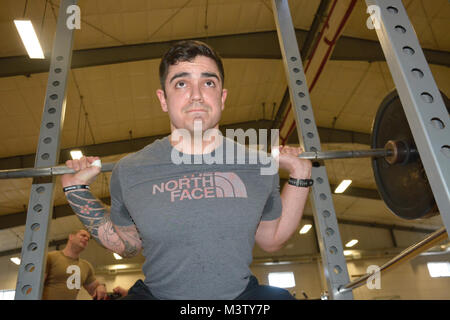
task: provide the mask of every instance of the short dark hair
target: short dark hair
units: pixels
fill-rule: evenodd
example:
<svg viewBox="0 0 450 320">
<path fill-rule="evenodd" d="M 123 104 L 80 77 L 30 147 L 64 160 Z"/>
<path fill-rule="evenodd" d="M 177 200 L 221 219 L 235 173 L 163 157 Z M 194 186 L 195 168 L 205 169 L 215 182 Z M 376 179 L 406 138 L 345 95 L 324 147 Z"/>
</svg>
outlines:
<svg viewBox="0 0 450 320">
<path fill-rule="evenodd" d="M 90 234 L 86 229 L 82 228 L 82 229 L 72 231 L 69 235 L 71 235 L 76 236 L 79 232 L 84 231 L 88 232 Z"/>
<path fill-rule="evenodd" d="M 184 40 L 176 42 L 172 45 L 162 58 L 159 68 L 159 74 L 161 87 L 165 93 L 165 81 L 167 77 L 169 67 L 178 63 L 187 61 L 190 62 L 198 56 L 203 56 L 208 57 L 214 60 L 219 70 L 221 80 L 223 86 L 224 82 L 224 70 L 221 58 L 215 50 L 205 43 L 200 41 L 194 40 Z"/>
</svg>

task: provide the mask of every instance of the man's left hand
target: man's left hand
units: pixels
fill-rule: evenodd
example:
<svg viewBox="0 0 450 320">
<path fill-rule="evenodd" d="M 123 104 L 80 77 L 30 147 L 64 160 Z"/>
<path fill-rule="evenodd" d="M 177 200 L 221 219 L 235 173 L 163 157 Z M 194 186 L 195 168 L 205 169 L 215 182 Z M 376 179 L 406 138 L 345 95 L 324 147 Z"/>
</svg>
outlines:
<svg viewBox="0 0 450 320">
<path fill-rule="evenodd" d="M 298 147 L 280 146 L 278 155 L 279 159 L 279 167 L 288 171 L 290 176 L 297 179 L 309 179 L 311 176 L 311 172 L 312 164 L 310 160 L 301 159 L 297 156 L 303 152 L 302 148 Z"/>
<path fill-rule="evenodd" d="M 107 298 L 107 292 L 105 286 L 102 284 L 101 284 L 96 287 L 95 292 L 93 298 L 95 300 L 106 300 Z"/>
</svg>

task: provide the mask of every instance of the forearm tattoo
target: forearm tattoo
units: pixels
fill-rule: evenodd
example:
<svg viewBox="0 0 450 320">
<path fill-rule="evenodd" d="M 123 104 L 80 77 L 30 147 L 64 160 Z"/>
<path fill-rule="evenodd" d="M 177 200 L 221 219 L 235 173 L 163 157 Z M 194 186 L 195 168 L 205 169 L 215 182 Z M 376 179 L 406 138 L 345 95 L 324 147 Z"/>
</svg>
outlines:
<svg viewBox="0 0 450 320">
<path fill-rule="evenodd" d="M 109 211 L 103 203 L 91 194 L 90 190 L 74 190 L 66 192 L 66 196 L 71 207 L 80 220 L 94 239 L 108 249 L 119 254 L 124 257 L 128 257 L 136 255 L 139 251 L 141 246 L 141 240 L 135 225 L 125 226 L 115 226 L 111 221 Z"/>
</svg>

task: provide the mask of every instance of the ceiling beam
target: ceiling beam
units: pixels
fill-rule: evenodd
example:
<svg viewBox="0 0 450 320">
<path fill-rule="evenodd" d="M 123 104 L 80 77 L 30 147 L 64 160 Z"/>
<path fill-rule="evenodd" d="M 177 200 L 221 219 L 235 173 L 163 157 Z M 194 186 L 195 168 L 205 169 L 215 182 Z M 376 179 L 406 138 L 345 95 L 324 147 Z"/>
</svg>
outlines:
<svg viewBox="0 0 450 320">
<path fill-rule="evenodd" d="M 4 215 L 0 215 L 0 230 L 18 227 L 26 225 L 26 220 L 27 210 L 20 212 L 12 213 Z M 58 205 L 53 207 L 53 212 L 52 219 L 55 219 L 74 215 L 73 211 L 69 204 L 65 204 L 63 205 Z M 110 205 L 110 197 L 107 197 L 99 199 L 104 203 Z"/>
<path fill-rule="evenodd" d="M 268 31 L 266 32 L 259 32 L 218 36 L 213 36 L 206 38 L 194 38 L 206 42 L 216 49 L 223 58 L 272 59 L 281 59 L 281 53 L 276 31 Z M 159 59 L 175 40 L 162 42 L 145 43 L 79 50 L 73 50 L 71 69 L 152 59 Z M 370 61 L 386 61 L 378 41 L 341 36 L 338 41 L 331 56 L 331 60 Z M 35 73 L 49 72 L 49 56 L 45 59 L 30 59 L 26 56 L 0 57 L 0 77 L 6 77 L 22 75 L 28 76 Z M 423 50 L 429 64 L 450 66 L 450 52 L 427 49 Z M 301 47 L 309 35 L 307 30 L 296 29 L 296 34 L 299 47 Z"/>
<path fill-rule="evenodd" d="M 75 148 L 81 150 L 85 155 L 89 155 L 103 157 L 134 152 L 139 150 L 151 143 L 168 135 L 168 134 L 136 138 L 84 146 L 75 146 L 71 148 L 62 149 L 60 153 L 60 158 L 59 163 L 65 163 L 65 161 L 71 159 L 70 155 L 70 151 Z M 370 136 L 369 134 L 350 131 L 319 127 L 318 129 L 320 138 L 322 143 L 351 143 L 370 144 Z M 0 158 L 0 170 L 4 170 L 24 168 L 30 168 L 34 167 L 35 159 L 35 154 L 28 154 L 10 157 Z M 272 128 L 272 121 L 268 120 L 260 120 L 220 126 L 220 129 L 225 136 L 225 129 L 235 129 L 240 128 L 245 131 L 251 128 L 258 129 L 268 129 Z M 290 144 L 298 144 L 298 136 L 293 134 L 288 142 Z"/>
<path fill-rule="evenodd" d="M 337 129 L 321 127 L 318 127 L 318 131 L 321 143 L 353 143 L 371 146 L 371 135 L 367 133 L 364 133 L 346 130 Z M 298 136 L 296 128 L 295 128 L 287 141 L 288 144 L 298 144 Z"/>
<path fill-rule="evenodd" d="M 22 248 L 15 248 L 17 249 L 13 249 L 0 252 L 0 257 L 8 256 L 13 255 L 20 254 Z M 67 243 L 68 239 L 69 238 L 64 238 L 66 239 L 54 240 L 53 240 L 48 243 L 48 247 L 58 247 Z"/>
</svg>

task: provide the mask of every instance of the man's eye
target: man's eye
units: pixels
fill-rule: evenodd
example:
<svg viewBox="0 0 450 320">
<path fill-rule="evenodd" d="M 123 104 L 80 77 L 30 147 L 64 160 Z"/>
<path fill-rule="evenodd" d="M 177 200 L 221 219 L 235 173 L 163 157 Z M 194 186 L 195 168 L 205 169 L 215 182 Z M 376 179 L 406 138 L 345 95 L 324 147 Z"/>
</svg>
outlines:
<svg viewBox="0 0 450 320">
<path fill-rule="evenodd" d="M 215 85 L 214 81 L 206 81 L 206 86 L 210 87 L 214 87 Z"/>
<path fill-rule="evenodd" d="M 177 83 L 176 84 L 176 88 L 182 88 L 186 86 L 185 82 L 181 81 Z"/>
</svg>

